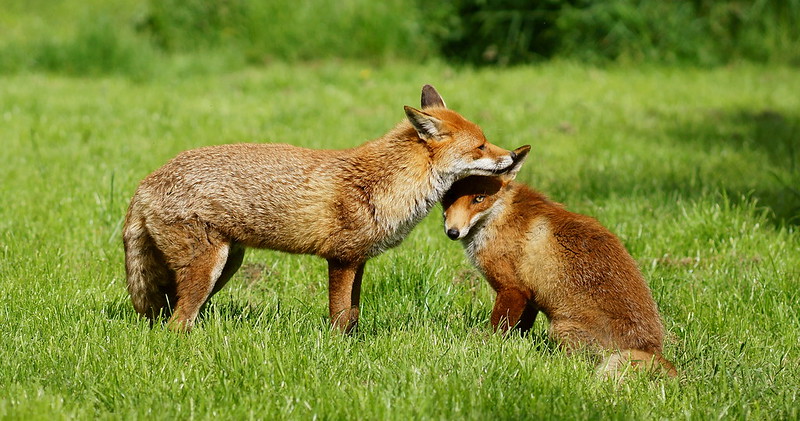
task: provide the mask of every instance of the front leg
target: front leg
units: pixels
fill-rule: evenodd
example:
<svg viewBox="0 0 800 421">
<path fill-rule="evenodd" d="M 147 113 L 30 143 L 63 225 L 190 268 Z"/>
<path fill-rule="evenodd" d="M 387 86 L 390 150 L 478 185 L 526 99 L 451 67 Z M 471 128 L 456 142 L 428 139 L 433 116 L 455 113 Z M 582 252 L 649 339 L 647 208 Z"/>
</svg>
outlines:
<svg viewBox="0 0 800 421">
<path fill-rule="evenodd" d="M 332 326 L 345 333 L 350 333 L 356 329 L 358 323 L 360 298 L 360 291 L 365 262 L 352 262 L 335 259 L 328 259 L 329 279 L 329 309 Z"/>
<path fill-rule="evenodd" d="M 532 327 L 536 319 L 539 309 L 536 305 L 534 299 L 529 299 L 526 305 L 516 326 L 517 330 L 518 328 L 522 334 L 526 334 Z"/>
<path fill-rule="evenodd" d="M 512 288 L 508 288 L 498 291 L 491 317 L 491 323 L 495 331 L 505 332 L 513 328 L 517 328 L 523 333 L 527 332 L 532 326 L 535 320 L 538 310 L 529 295 L 520 289 Z"/>
</svg>

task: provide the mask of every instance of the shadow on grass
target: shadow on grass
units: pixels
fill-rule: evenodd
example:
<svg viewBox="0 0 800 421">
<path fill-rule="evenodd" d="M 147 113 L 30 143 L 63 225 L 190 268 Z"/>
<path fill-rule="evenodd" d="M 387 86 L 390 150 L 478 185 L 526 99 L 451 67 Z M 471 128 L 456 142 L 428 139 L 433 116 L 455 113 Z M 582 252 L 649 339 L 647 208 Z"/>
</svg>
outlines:
<svg viewBox="0 0 800 421">
<path fill-rule="evenodd" d="M 236 299 L 226 299 L 216 303 L 212 301 L 208 303 L 198 317 L 197 322 L 200 327 L 207 323 L 219 323 L 236 328 L 268 329 L 268 325 L 284 323 L 292 324 L 299 323 L 305 325 L 307 330 L 310 326 L 326 330 L 331 330 L 329 318 L 310 309 L 301 307 L 283 308 L 278 300 L 277 305 L 273 302 L 266 306 Z M 481 338 L 481 342 L 496 339 L 515 342 L 522 341 L 530 344 L 530 352 L 557 355 L 563 353 L 559 346 L 549 338 L 546 327 L 550 322 L 537 322 L 532 329 L 524 333 L 517 330 L 504 334 L 494 332 L 486 321 L 485 317 L 476 320 L 474 312 L 469 309 L 463 309 L 461 314 L 450 314 L 452 310 L 446 312 L 454 317 L 462 319 L 467 323 L 454 323 L 450 328 L 459 330 L 454 336 L 466 335 Z M 355 332 L 347 336 L 353 341 L 367 343 L 376 337 L 390 337 L 402 332 L 420 331 L 425 332 L 440 329 L 445 315 L 440 312 L 427 312 L 424 317 L 412 317 L 408 314 L 373 314 L 374 319 L 364 321 Z M 143 328 L 147 321 L 136 313 L 126 296 L 94 305 L 96 311 L 102 314 L 104 318 L 133 325 L 141 323 Z M 157 329 L 166 328 L 166 318 L 150 327 Z M 544 321 L 546 317 L 541 312 L 537 317 Z"/>
<path fill-rule="evenodd" d="M 236 324 L 255 325 L 268 323 L 272 320 L 297 316 L 296 311 L 282 309 L 279 301 L 277 306 L 273 305 L 257 305 L 246 300 L 242 301 L 236 300 L 221 300 L 217 304 L 213 299 L 205 305 L 198 316 L 197 323 L 201 323 L 211 318 Z M 144 319 L 135 311 L 128 298 L 124 298 L 112 300 L 97 305 L 97 309 L 107 320 L 118 320 L 133 323 Z M 160 323 L 165 325 L 167 318 L 162 318 Z"/>
<path fill-rule="evenodd" d="M 137 319 L 138 315 L 135 311 L 128 297 L 126 296 L 109 301 L 102 304 L 96 304 L 97 309 L 103 316 L 105 318 L 109 320 L 114 320 L 133 321 Z"/>
<path fill-rule="evenodd" d="M 655 196 L 659 199 L 696 199 L 709 193 L 723 193 L 734 203 L 753 199 L 757 200 L 760 207 L 769 208 L 771 221 L 778 225 L 785 224 L 800 225 L 800 117 L 771 110 L 729 110 L 707 109 L 689 116 L 659 115 L 659 119 L 668 122 L 661 138 L 670 143 L 668 147 L 677 148 L 686 159 L 672 159 L 656 156 L 644 156 L 630 168 L 606 167 L 589 162 L 578 170 L 576 178 L 555 180 L 554 191 L 581 190 L 586 197 L 597 198 L 643 196 Z M 762 165 L 754 171 L 753 165 Z"/>
<path fill-rule="evenodd" d="M 763 206 L 770 208 L 776 222 L 800 225 L 800 116 L 787 114 L 768 109 L 759 110 L 739 109 L 737 110 L 709 110 L 701 113 L 700 124 L 678 125 L 670 131 L 675 139 L 696 145 L 706 151 L 727 147 L 747 158 L 749 154 L 758 153 L 766 157 L 767 165 L 760 170 L 774 181 L 768 184 L 762 181 L 754 187 L 752 192 L 738 190 L 726 187 L 726 180 L 718 180 L 730 197 L 751 194 Z M 749 182 L 747 174 L 742 174 L 740 179 L 736 184 Z"/>
<path fill-rule="evenodd" d="M 278 279 L 282 279 L 283 275 L 262 263 L 252 262 L 244 264 L 231 281 L 232 284 L 238 284 L 239 288 L 226 287 L 221 292 L 210 299 L 201 309 L 196 322 L 202 324 L 205 320 L 214 319 L 227 323 L 250 325 L 269 323 L 273 320 L 289 320 L 293 317 L 309 317 L 305 314 L 314 312 L 300 300 L 290 308 L 283 306 L 281 299 L 269 300 L 263 299 L 271 288 L 268 284 Z M 98 306 L 101 313 L 108 319 L 134 321 L 140 318 L 134 309 L 127 295 L 123 297 Z M 161 320 L 160 324 L 165 324 L 172 312 L 167 312 Z M 256 292 L 253 294 L 242 293 L 247 290 Z"/>
</svg>

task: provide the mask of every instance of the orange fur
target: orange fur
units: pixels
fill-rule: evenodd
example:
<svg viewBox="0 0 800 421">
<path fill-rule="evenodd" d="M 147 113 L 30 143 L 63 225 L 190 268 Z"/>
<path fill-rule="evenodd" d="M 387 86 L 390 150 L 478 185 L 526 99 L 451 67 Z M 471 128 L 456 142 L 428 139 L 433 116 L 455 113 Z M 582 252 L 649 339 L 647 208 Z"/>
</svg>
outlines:
<svg viewBox="0 0 800 421">
<path fill-rule="evenodd" d="M 348 150 L 315 150 L 280 144 L 238 144 L 206 147 L 183 152 L 142 181 L 131 201 L 123 229 L 128 287 L 136 311 L 152 320 L 171 313 L 170 325 L 189 331 L 202 305 L 229 280 L 241 264 L 246 247 L 267 248 L 293 253 L 316 254 L 329 262 L 329 308 L 332 325 L 347 332 L 356 326 L 359 314 L 360 286 L 366 260 L 398 245 L 456 180 L 472 174 L 493 174 L 507 169 L 513 163 L 513 153 L 488 143 L 479 127 L 446 107 L 436 90 L 426 84 L 422 93 L 422 111 L 406 106 L 406 119 L 382 137 Z"/>
<path fill-rule="evenodd" d="M 611 354 L 601 366 L 601 371 L 608 375 L 618 375 L 626 362 L 648 367 L 658 367 L 671 375 L 676 375 L 674 367 L 661 356 L 663 329 L 652 295 L 636 264 L 617 237 L 592 218 L 567 211 L 562 205 L 552 202 L 540 193 L 512 181 L 529 151 L 529 146 L 517 149 L 515 163 L 508 173 L 500 176 L 471 176 L 455 183 L 443 199 L 446 233 L 453 239 L 461 239 L 471 260 L 482 272 L 497 294 L 491 320 L 493 328 L 504 331 L 514 327 L 527 331 L 532 325 L 539 310 L 550 319 L 550 336 L 568 350 L 588 348 Z"/>
</svg>

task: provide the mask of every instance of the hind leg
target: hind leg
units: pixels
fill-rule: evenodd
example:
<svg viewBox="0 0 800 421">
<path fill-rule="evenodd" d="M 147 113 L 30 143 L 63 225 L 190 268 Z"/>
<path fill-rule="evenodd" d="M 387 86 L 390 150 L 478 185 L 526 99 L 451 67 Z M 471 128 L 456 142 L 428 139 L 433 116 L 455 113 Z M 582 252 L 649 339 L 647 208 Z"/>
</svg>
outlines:
<svg viewBox="0 0 800 421">
<path fill-rule="evenodd" d="M 176 293 L 175 272 L 169 269 L 162 259 L 158 266 L 159 275 L 153 279 L 156 280 L 158 291 L 156 296 L 154 296 L 151 303 L 153 312 L 153 316 L 151 319 L 151 328 L 156 320 L 166 320 L 171 317 L 173 308 L 177 301 Z"/>
<path fill-rule="evenodd" d="M 152 328 L 156 320 L 166 320 L 171 317 L 173 308 L 177 300 L 175 286 L 175 273 L 165 268 L 162 278 L 159 279 L 164 282 L 159 284 L 158 294 L 152 298 L 151 305 L 152 317 L 148 316 Z"/>
<path fill-rule="evenodd" d="M 231 243 L 228 254 L 227 261 L 224 266 L 220 275 L 214 285 L 211 293 L 209 299 L 225 286 L 225 285 L 238 270 L 242 264 L 245 252 L 245 248 L 239 244 Z"/>
<path fill-rule="evenodd" d="M 199 312 L 202 312 L 212 297 L 223 288 L 232 277 L 238 270 L 243 262 L 244 252 L 244 247 L 234 243 L 231 243 L 228 254 L 228 257 L 226 262 L 219 277 L 214 284 L 211 292 L 203 305 L 200 307 Z"/>
<path fill-rule="evenodd" d="M 228 260 L 230 245 L 226 243 L 214 244 L 210 243 L 200 250 L 196 250 L 191 260 L 177 269 L 175 274 L 176 280 L 176 296 L 177 300 L 173 314 L 169 321 L 170 327 L 175 330 L 190 331 L 201 308 L 210 296 L 218 279 L 220 278 Z"/>
</svg>

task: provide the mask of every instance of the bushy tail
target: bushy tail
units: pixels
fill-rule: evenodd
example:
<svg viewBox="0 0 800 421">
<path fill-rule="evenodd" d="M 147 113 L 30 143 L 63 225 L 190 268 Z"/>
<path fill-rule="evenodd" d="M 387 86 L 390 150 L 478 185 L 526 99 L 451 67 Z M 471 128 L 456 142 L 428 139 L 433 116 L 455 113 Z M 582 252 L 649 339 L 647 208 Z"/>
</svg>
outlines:
<svg viewBox="0 0 800 421">
<path fill-rule="evenodd" d="M 133 203 L 127 215 L 123 232 L 123 238 L 127 279 L 127 288 L 136 311 L 152 321 L 159 317 L 167 317 L 169 312 L 170 297 L 175 293 L 171 292 L 170 273 L 165 264 L 162 257 L 146 227 L 143 218 L 138 216 Z"/>
<path fill-rule="evenodd" d="M 617 351 L 607 356 L 598 367 L 597 372 L 599 376 L 620 379 L 628 367 L 639 370 L 645 370 L 651 373 L 658 374 L 665 374 L 670 377 L 677 377 L 677 371 L 672 363 L 664 358 L 659 352 L 650 352 L 646 351 L 629 349 Z"/>
</svg>

